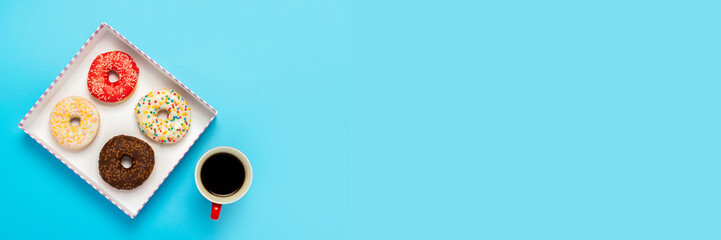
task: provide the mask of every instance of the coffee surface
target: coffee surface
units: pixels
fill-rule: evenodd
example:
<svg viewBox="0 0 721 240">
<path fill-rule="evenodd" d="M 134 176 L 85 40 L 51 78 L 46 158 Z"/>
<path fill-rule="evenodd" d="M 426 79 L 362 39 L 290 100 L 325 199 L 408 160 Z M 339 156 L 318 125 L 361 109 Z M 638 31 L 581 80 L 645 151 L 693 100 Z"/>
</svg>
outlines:
<svg viewBox="0 0 721 240">
<path fill-rule="evenodd" d="M 224 153 L 218 153 L 209 157 L 205 162 L 201 168 L 200 178 L 203 185 L 211 194 L 219 196 L 226 196 L 231 195 L 238 191 L 242 187 L 245 176 L 245 171 L 243 166 L 239 159 L 232 154 Z"/>
</svg>

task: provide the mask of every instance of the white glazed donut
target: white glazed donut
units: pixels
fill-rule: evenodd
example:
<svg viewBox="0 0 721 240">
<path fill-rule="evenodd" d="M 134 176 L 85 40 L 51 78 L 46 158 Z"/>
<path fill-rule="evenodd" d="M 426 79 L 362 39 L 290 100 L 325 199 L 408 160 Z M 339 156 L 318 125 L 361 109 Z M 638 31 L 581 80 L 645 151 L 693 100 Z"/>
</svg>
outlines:
<svg viewBox="0 0 721 240">
<path fill-rule="evenodd" d="M 99 126 L 99 115 L 95 106 L 89 101 L 81 97 L 73 96 L 62 98 L 55 106 L 50 117 L 50 130 L 56 141 L 63 146 L 72 149 L 80 149 L 91 143 L 97 133 Z M 70 121 L 75 118 L 79 118 L 80 122 L 78 126 L 72 126 Z"/>
<path fill-rule="evenodd" d="M 145 134 L 152 139 L 162 144 L 167 143 L 174 143 L 182 139 L 188 131 L 191 121 L 190 108 L 185 100 L 174 90 L 169 90 L 165 89 L 150 92 L 142 98 L 135 107 L 135 111 L 137 119 L 138 128 Z M 163 110 L 167 110 L 167 118 L 162 119 L 158 117 L 158 113 Z"/>
</svg>

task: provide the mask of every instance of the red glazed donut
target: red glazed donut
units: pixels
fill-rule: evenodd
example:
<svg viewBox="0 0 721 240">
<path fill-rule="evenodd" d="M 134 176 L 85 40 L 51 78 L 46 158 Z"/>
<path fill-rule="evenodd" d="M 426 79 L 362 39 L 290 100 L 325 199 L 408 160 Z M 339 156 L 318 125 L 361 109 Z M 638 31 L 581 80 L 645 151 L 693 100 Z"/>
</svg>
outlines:
<svg viewBox="0 0 721 240">
<path fill-rule="evenodd" d="M 137 82 L 139 70 L 136 64 L 130 55 L 120 51 L 112 51 L 98 55 L 92 63 L 88 75 L 88 88 L 91 94 L 100 101 L 114 103 L 123 101 L 127 98 L 134 92 Z M 109 82 L 109 75 L 112 70 L 118 74 L 118 81 L 114 82 Z"/>
</svg>

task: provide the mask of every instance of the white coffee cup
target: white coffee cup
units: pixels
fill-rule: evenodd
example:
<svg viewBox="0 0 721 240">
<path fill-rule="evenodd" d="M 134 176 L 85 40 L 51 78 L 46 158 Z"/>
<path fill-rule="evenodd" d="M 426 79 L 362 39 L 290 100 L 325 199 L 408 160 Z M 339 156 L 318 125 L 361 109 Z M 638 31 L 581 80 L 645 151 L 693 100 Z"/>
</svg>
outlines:
<svg viewBox="0 0 721 240">
<path fill-rule="evenodd" d="M 248 191 L 252 182 L 253 174 L 251 165 L 247 157 L 240 151 L 234 148 L 225 146 L 220 146 L 210 150 L 201 156 L 196 166 L 195 173 L 195 182 L 198 189 L 205 198 L 212 202 L 211 215 L 211 219 L 218 220 L 222 204 L 230 204 L 242 198 Z M 208 158 L 218 153 L 225 153 L 233 155 L 241 162 L 245 172 L 245 177 L 243 183 L 240 188 L 232 194 L 223 196 L 215 195 L 206 189 L 201 180 L 201 170 Z"/>
</svg>

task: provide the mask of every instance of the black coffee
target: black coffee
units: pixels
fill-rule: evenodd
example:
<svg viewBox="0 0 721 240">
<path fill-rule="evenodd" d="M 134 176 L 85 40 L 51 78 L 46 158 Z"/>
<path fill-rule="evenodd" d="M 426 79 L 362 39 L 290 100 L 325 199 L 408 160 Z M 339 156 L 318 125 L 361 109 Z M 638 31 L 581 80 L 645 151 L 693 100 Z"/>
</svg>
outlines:
<svg viewBox="0 0 721 240">
<path fill-rule="evenodd" d="M 211 193 L 218 196 L 225 196 L 233 194 L 239 190 L 243 184 L 245 176 L 245 171 L 243 166 L 239 159 L 232 154 L 224 153 L 218 153 L 209 157 L 205 162 L 201 168 L 200 176 L 203 186 Z"/>
</svg>

